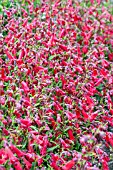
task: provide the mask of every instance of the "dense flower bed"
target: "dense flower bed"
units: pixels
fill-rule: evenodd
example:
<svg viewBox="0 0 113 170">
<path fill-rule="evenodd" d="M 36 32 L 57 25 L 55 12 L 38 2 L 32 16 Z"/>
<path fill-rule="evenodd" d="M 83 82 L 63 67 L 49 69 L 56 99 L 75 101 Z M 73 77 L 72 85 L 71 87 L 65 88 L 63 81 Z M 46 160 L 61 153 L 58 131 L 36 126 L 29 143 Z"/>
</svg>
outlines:
<svg viewBox="0 0 113 170">
<path fill-rule="evenodd" d="M 0 18 L 1 29 L 0 40 L 0 130 L 0 170 L 10 169 L 21 170 L 34 170 L 38 168 L 43 170 L 45 169 L 52 170 L 100 170 L 98 169 L 108 170 L 108 162 L 113 156 L 110 158 L 102 149 L 103 144 L 113 152 L 113 133 L 108 132 L 108 127 L 113 125 L 113 15 L 109 12 L 109 8 L 98 1 L 97 3 L 90 2 L 86 3 L 72 2 L 72 0 L 64 1 L 59 0 L 38 5 L 30 0 L 26 0 L 19 4 L 11 3 L 8 7 L 4 5 Z"/>
</svg>

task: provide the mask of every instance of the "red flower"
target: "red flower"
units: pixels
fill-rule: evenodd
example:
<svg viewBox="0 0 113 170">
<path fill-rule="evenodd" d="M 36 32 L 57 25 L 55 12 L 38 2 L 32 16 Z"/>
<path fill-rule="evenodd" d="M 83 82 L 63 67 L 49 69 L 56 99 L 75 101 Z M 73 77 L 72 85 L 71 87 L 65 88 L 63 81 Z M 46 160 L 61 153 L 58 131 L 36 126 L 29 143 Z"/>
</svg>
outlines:
<svg viewBox="0 0 113 170">
<path fill-rule="evenodd" d="M 5 163 L 7 160 L 3 158 L 1 159 L 0 160 L 0 165 L 2 164 L 6 164 Z"/>
<path fill-rule="evenodd" d="M 101 69 L 100 72 L 104 77 L 106 77 L 108 73 L 108 71 L 104 69 Z"/>
<path fill-rule="evenodd" d="M 98 71 L 95 69 L 94 68 L 92 75 L 92 76 L 96 77 L 98 75 Z"/>
<path fill-rule="evenodd" d="M 82 48 L 82 51 L 85 55 L 88 51 L 88 48 L 89 47 L 85 46 Z"/>
<path fill-rule="evenodd" d="M 87 113 L 83 110 L 82 109 L 82 113 L 83 115 L 85 120 L 87 120 L 89 117 Z"/>
<path fill-rule="evenodd" d="M 102 160 L 102 166 L 103 170 L 109 170 L 108 164 L 109 163 L 104 160 Z"/>
<path fill-rule="evenodd" d="M 31 120 L 29 119 L 21 119 L 21 123 L 26 127 L 29 127 L 31 124 Z"/>
<path fill-rule="evenodd" d="M 72 170 L 70 169 L 74 167 L 73 166 L 75 165 L 75 162 L 72 160 L 68 162 L 61 168 L 64 170 Z"/>
<path fill-rule="evenodd" d="M 7 145 L 5 148 L 6 153 L 8 156 L 12 164 L 13 163 L 14 163 L 18 161 L 18 160 L 14 155 L 13 153 Z"/>
<path fill-rule="evenodd" d="M 26 18 L 23 23 L 22 25 L 23 27 L 27 26 L 28 20 L 28 18 Z"/>
<path fill-rule="evenodd" d="M 23 157 L 22 159 L 23 159 L 25 165 L 28 170 L 30 169 L 32 165 L 28 160 Z"/>
<path fill-rule="evenodd" d="M 68 51 L 68 50 L 67 46 L 60 44 L 59 45 L 59 46 L 62 50 L 67 51 Z"/>
<path fill-rule="evenodd" d="M 51 164 L 50 164 L 53 169 L 56 170 L 60 170 L 60 169 L 55 162 L 51 162 Z"/>
<path fill-rule="evenodd" d="M 17 163 L 16 161 L 13 165 L 15 169 L 16 170 L 23 170 L 23 169 L 19 161 Z"/>
<path fill-rule="evenodd" d="M 25 51 L 26 50 L 22 49 L 19 56 L 19 60 L 23 59 L 23 58 L 25 55 Z"/>
<path fill-rule="evenodd" d="M 69 128 L 68 133 L 70 140 L 72 140 L 72 141 L 76 139 L 74 138 L 72 129 L 70 129 Z"/>
<path fill-rule="evenodd" d="M 19 158 L 23 156 L 25 154 L 15 146 L 12 144 L 10 145 L 11 151 L 12 149 L 14 154 L 15 152 Z"/>
<path fill-rule="evenodd" d="M 9 59 L 9 60 L 13 61 L 11 60 L 14 60 L 14 58 L 9 52 L 7 48 L 5 51 L 5 53 Z"/>
</svg>

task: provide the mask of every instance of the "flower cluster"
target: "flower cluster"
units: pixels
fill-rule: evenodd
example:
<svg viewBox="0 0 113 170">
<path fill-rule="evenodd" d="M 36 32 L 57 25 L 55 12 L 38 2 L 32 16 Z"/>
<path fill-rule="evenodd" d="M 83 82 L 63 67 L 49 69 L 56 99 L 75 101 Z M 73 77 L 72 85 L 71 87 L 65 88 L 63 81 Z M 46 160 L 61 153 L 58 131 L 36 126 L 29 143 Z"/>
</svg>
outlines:
<svg viewBox="0 0 113 170">
<path fill-rule="evenodd" d="M 10 6 L 3 7 L 3 13 L 0 17 L 1 30 L 0 39 L 0 129 L 0 169 L 2 170 L 14 168 L 16 170 L 33 170 L 37 168 L 41 169 L 66 170 L 78 169 L 82 170 L 98 170 L 101 168 L 108 170 L 108 163 L 110 156 L 102 148 L 103 144 L 112 151 L 113 145 L 113 133 L 107 130 L 113 126 L 113 16 L 105 5 L 99 1 L 94 3 L 92 1 L 88 3 L 69 0 L 67 2 L 58 0 L 49 3 L 45 2 L 37 6 L 34 0 L 25 0 L 17 4 L 10 2 Z"/>
</svg>

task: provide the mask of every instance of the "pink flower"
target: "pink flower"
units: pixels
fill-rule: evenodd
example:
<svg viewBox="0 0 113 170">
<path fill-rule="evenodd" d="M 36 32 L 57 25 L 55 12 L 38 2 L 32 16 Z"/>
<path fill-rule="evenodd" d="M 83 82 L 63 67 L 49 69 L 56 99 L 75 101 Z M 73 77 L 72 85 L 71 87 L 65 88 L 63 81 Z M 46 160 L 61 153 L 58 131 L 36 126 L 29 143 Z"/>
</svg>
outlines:
<svg viewBox="0 0 113 170">
<path fill-rule="evenodd" d="M 25 93 L 29 92 L 29 88 L 26 82 L 22 81 L 21 86 L 22 84 L 22 89 L 23 89 Z"/>
</svg>

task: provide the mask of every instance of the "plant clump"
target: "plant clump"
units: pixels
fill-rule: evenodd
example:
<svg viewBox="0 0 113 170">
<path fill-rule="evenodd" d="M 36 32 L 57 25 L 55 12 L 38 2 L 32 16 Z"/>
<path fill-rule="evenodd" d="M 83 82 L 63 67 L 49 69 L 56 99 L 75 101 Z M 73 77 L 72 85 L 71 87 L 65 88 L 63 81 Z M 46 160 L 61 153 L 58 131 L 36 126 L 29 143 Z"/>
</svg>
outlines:
<svg viewBox="0 0 113 170">
<path fill-rule="evenodd" d="M 65 1 L 56 0 L 55 2 L 41 2 L 34 0 L 12 1 L 4 0 L 0 5 L 0 86 L 0 170 L 8 169 L 23 170 L 45 169 L 52 170 L 100 170 L 98 169 L 109 170 L 108 163 L 113 158 L 113 154 L 108 155 L 101 146 L 105 145 L 113 153 L 113 132 L 107 130 L 113 126 L 113 14 L 108 3 L 99 1 L 95 2 L 82 2 L 69 0 Z"/>
</svg>

